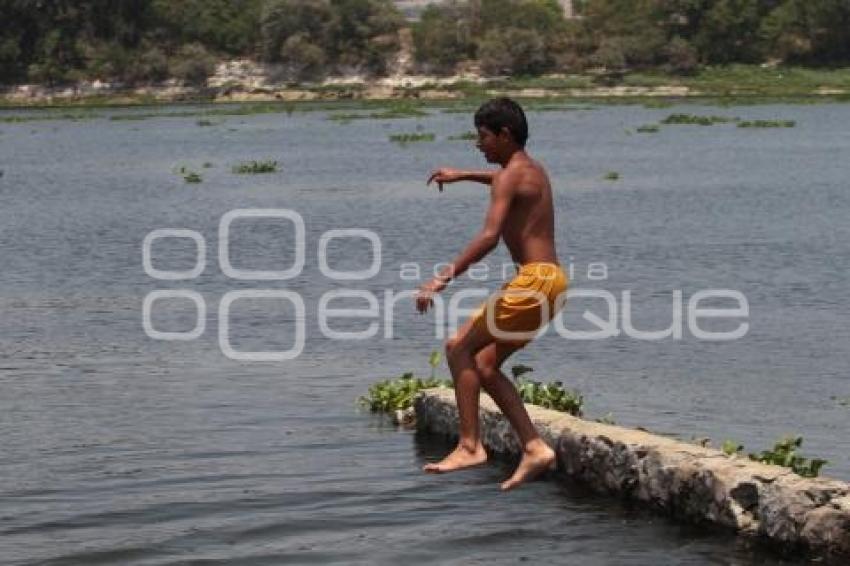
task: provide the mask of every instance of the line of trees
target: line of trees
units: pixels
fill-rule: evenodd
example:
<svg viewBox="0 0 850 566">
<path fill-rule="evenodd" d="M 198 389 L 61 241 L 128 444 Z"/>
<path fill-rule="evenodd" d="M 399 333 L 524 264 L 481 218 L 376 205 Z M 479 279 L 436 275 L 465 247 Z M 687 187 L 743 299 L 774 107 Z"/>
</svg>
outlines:
<svg viewBox="0 0 850 566">
<path fill-rule="evenodd" d="M 117 80 L 129 83 L 156 82 L 172 77 L 199 84 L 214 70 L 215 62 L 223 57 L 246 56 L 281 64 L 290 78 L 311 78 L 326 73 L 364 72 L 374 74 L 384 74 L 388 60 L 399 50 L 399 30 L 406 23 L 391 0 L 0 0 L 0 85 L 29 81 L 52 84 L 90 79 Z"/>
<path fill-rule="evenodd" d="M 384 74 L 400 48 L 400 29 L 412 25 L 415 62 L 422 72 L 452 73 L 463 63 L 477 62 L 486 74 L 533 74 L 598 67 L 612 69 L 662 67 L 672 72 L 691 73 L 703 65 L 774 60 L 805 65 L 834 65 L 850 63 L 850 0 L 575 0 L 579 19 L 565 20 L 558 0 L 448 0 L 428 6 L 417 23 L 407 23 L 390 0 L 0 0 L 0 84 L 36 82 L 52 85 L 94 78 L 131 83 L 158 82 L 170 77 L 202 84 L 220 58 L 243 56 L 280 64 L 283 79 L 315 79 L 327 74 L 347 73 Z"/>
<path fill-rule="evenodd" d="M 691 73 L 702 64 L 757 63 L 771 60 L 804 65 L 835 65 L 850 62 L 850 0 L 586 0 L 573 2 L 581 17 L 566 21 L 557 0 L 451 0 L 444 4 L 428 6 L 414 30 L 417 61 L 435 71 L 447 71 L 464 60 L 477 59 L 485 73 L 532 74 L 548 71 L 566 71 L 594 67 L 613 69 L 661 67 L 675 73 Z"/>
</svg>

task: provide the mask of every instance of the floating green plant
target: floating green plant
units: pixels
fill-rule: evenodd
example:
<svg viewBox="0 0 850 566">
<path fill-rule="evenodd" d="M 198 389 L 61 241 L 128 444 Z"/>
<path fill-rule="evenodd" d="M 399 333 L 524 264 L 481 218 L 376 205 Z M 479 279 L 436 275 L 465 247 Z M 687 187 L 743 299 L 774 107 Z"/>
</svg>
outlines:
<svg viewBox="0 0 850 566">
<path fill-rule="evenodd" d="M 139 121 L 162 116 L 168 116 L 162 112 L 161 114 L 135 114 L 113 115 L 109 117 L 109 121 Z"/>
<path fill-rule="evenodd" d="M 556 381 L 549 383 L 545 383 L 522 378 L 521 376 L 534 370 L 528 366 L 519 365 L 512 368 L 512 374 L 517 384 L 519 393 L 523 402 L 567 413 L 576 416 L 582 416 L 583 397 L 576 392 L 565 388 L 562 382 Z"/>
<path fill-rule="evenodd" d="M 448 136 L 447 140 L 452 141 L 469 141 L 476 140 L 478 136 L 475 132 L 468 131 L 461 134 L 454 135 Z"/>
<path fill-rule="evenodd" d="M 441 360 L 440 354 L 435 351 L 428 357 L 431 368 L 431 377 L 426 379 L 415 377 L 411 371 L 397 378 L 379 381 L 371 386 L 367 395 L 360 397 L 359 402 L 374 412 L 384 412 L 389 413 L 410 408 L 417 393 L 424 389 L 439 387 L 453 388 L 452 380 L 436 378 L 435 371 Z M 523 379 L 519 376 L 534 370 L 527 366 L 518 365 L 511 369 L 521 398 L 524 402 L 567 413 L 576 416 L 581 416 L 583 397 L 578 393 L 565 388 L 561 382 L 544 383 Z"/>
<path fill-rule="evenodd" d="M 372 113 L 369 117 L 376 119 L 393 119 L 415 117 L 423 117 L 428 115 L 428 113 L 420 108 L 409 103 L 396 103 L 385 109 L 380 112 Z"/>
<path fill-rule="evenodd" d="M 373 412 L 389 412 L 411 408 L 415 396 L 420 390 L 438 387 L 452 387 L 452 381 L 433 378 L 427 379 L 417 378 L 411 373 L 407 373 L 398 378 L 380 381 L 372 385 L 369 389 L 368 395 L 360 398 L 360 403 L 368 407 Z"/>
<path fill-rule="evenodd" d="M 82 111 L 78 112 L 62 112 L 64 113 L 51 112 L 31 114 L 4 116 L 0 116 L 0 122 L 11 123 L 21 123 L 37 121 L 60 120 L 79 121 L 100 118 L 98 114 L 88 111 Z"/>
<path fill-rule="evenodd" d="M 418 133 L 393 134 L 388 137 L 390 141 L 404 145 L 408 143 L 425 142 L 430 142 L 435 140 L 435 134 L 431 133 Z"/>
<path fill-rule="evenodd" d="M 238 174 L 258 174 L 273 173 L 278 170 L 278 162 L 269 160 L 265 161 L 259 161 L 254 160 L 250 161 L 242 162 L 232 168 L 233 173 Z"/>
<path fill-rule="evenodd" d="M 115 121 L 131 121 L 164 118 L 183 118 L 198 117 L 200 121 L 204 121 L 213 116 L 244 116 L 266 114 L 285 113 L 289 116 L 294 110 L 294 106 L 290 104 L 272 103 L 250 103 L 252 104 L 240 105 L 223 104 L 218 108 L 206 108 L 193 110 L 166 111 L 145 113 L 139 112 L 111 115 L 109 119 Z"/>
<path fill-rule="evenodd" d="M 736 120 L 737 119 L 721 116 L 704 116 L 680 113 L 678 114 L 672 114 L 660 122 L 663 124 L 668 125 L 692 125 L 709 126 L 722 123 L 728 123 Z"/>
<path fill-rule="evenodd" d="M 210 168 L 214 167 L 214 164 L 210 162 L 206 162 L 201 166 L 204 168 Z"/>
<path fill-rule="evenodd" d="M 435 373 L 438 366 L 441 360 L 441 356 L 439 352 L 435 350 L 430 354 L 428 362 L 431 369 L 431 379 L 435 379 Z"/>
<path fill-rule="evenodd" d="M 656 133 L 660 131 L 660 127 L 657 125 L 644 125 L 635 129 L 639 133 Z"/>
<path fill-rule="evenodd" d="M 187 166 L 181 165 L 173 170 L 174 173 L 183 177 L 184 181 L 187 183 L 201 183 L 203 180 L 200 174 Z"/>
<path fill-rule="evenodd" d="M 792 120 L 755 120 L 751 121 L 742 121 L 738 123 L 738 128 L 792 128 L 796 126 L 796 122 Z"/>
<path fill-rule="evenodd" d="M 744 446 L 735 441 L 726 439 L 722 444 L 721 449 L 724 453 L 730 456 L 740 453 L 744 448 Z"/>
<path fill-rule="evenodd" d="M 338 121 L 344 123 L 354 120 L 373 119 L 395 119 L 427 116 L 428 113 L 416 106 L 406 103 L 397 103 L 390 106 L 379 111 L 367 113 L 365 112 L 341 113 L 335 113 L 328 116 L 327 120 Z"/>
<path fill-rule="evenodd" d="M 651 109 L 655 109 L 668 108 L 673 106 L 673 103 L 667 100 L 661 99 L 650 99 L 643 102 L 644 108 Z"/>
<path fill-rule="evenodd" d="M 817 477 L 822 467 L 829 462 L 826 460 L 817 458 L 809 459 L 797 455 L 796 450 L 802 445 L 803 439 L 799 436 L 794 437 L 786 437 L 775 443 L 774 447 L 770 450 L 765 450 L 758 454 L 749 454 L 750 459 L 768 464 L 779 465 L 790 469 L 794 472 L 803 477 Z"/>
<path fill-rule="evenodd" d="M 462 106 L 452 107 L 444 108 L 440 111 L 445 114 L 472 114 L 475 112 L 476 108 L 469 106 L 470 107 Z"/>
<path fill-rule="evenodd" d="M 328 116 L 327 119 L 331 121 L 337 121 L 341 123 L 348 123 L 353 120 L 363 119 L 367 119 L 370 117 L 368 114 L 356 113 L 336 113 Z"/>
<path fill-rule="evenodd" d="M 839 405 L 844 406 L 850 406 L 850 396 L 846 397 L 831 396 L 832 400 L 837 402 Z"/>
<path fill-rule="evenodd" d="M 762 451 L 758 454 L 752 453 L 748 454 L 749 459 L 767 464 L 780 466 L 791 469 L 795 473 L 804 477 L 817 477 L 824 465 L 829 464 L 827 460 L 817 458 L 809 459 L 798 455 L 797 450 L 803 444 L 803 438 L 799 436 L 789 436 L 783 438 L 775 443 L 772 449 Z M 744 450 L 744 446 L 736 441 L 726 439 L 720 449 L 729 456 L 736 456 Z"/>
<path fill-rule="evenodd" d="M 199 127 L 207 127 L 216 125 L 216 123 L 211 120 L 205 119 L 201 119 L 196 122 Z"/>
<path fill-rule="evenodd" d="M 604 179 L 607 180 L 611 181 L 615 181 L 620 179 L 620 173 L 619 173 L 615 171 L 609 171 L 604 175 Z"/>
<path fill-rule="evenodd" d="M 540 105 L 526 103 L 529 112 L 565 112 L 569 111 L 591 109 L 587 107 L 582 107 L 562 105 L 548 105 L 544 104 Z"/>
<path fill-rule="evenodd" d="M 550 409 L 568 413 L 575 416 L 582 416 L 583 397 L 575 392 L 565 389 L 561 381 L 555 381 L 551 383 L 545 383 L 529 380 L 521 379 L 517 381 L 520 396 L 524 402 Z"/>
</svg>

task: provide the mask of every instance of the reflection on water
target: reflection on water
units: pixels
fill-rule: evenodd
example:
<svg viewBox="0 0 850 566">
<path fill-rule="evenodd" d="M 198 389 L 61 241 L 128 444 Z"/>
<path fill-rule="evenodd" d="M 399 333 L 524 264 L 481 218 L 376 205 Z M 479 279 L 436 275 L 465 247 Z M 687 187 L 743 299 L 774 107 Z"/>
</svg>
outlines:
<svg viewBox="0 0 850 566">
<path fill-rule="evenodd" d="M 505 495 L 497 489 L 512 465 L 504 461 L 450 476 L 424 476 L 419 467 L 450 449 L 446 439 L 416 437 L 359 412 L 354 402 L 374 380 L 413 370 L 427 375 L 427 353 L 440 346 L 432 320 L 399 301 L 392 322 L 394 338 L 342 343 L 322 337 L 315 312 L 322 295 L 344 285 L 321 275 L 317 258 L 320 235 L 333 228 L 367 228 L 382 238 L 381 270 L 375 277 L 348 286 L 378 295 L 414 287 L 399 275 L 404 263 L 419 262 L 426 267 L 451 258 L 480 225 L 488 193 L 479 185 L 452 185 L 440 196 L 423 185 L 434 165 L 483 166 L 471 144 L 444 139 L 469 128 L 467 116 L 434 112 L 429 118 L 339 124 L 320 113 L 228 117 L 218 126 L 198 128 L 195 118 L 3 124 L 0 143 L 0 251 L 4 268 L 0 315 L 0 425 L 4 434 L 0 474 L 0 552 L 5 562 L 60 564 L 222 562 L 514 562 L 522 559 L 588 564 L 789 564 L 799 562 L 723 533 L 677 524 L 575 486 L 542 481 Z M 692 338 L 651 342 L 622 337 L 590 342 L 567 341 L 551 333 L 518 355 L 515 362 L 534 366 L 536 378 L 558 378 L 583 392 L 591 418 L 611 414 L 618 423 L 691 437 L 738 440 L 755 452 L 788 432 L 805 436 L 804 454 L 828 458 L 827 474 L 849 479 L 848 408 L 833 399 L 850 397 L 846 274 L 850 265 L 846 170 L 848 106 L 746 106 L 723 111 L 750 119 L 796 119 L 798 127 L 779 131 L 741 130 L 733 126 L 665 127 L 652 136 L 626 133 L 675 111 L 630 107 L 531 114 L 531 152 L 548 166 L 555 186 L 560 257 L 576 266 L 573 287 L 633 292 L 634 325 L 645 330 L 669 326 L 672 290 L 681 289 L 686 300 L 700 289 L 727 288 L 742 291 L 750 303 L 750 332 L 735 343 L 706 343 Z M 241 282 L 224 277 L 218 261 L 218 220 L 233 208 L 290 208 L 305 218 L 307 246 L 303 274 L 286 282 Z M 252 289 L 283 289 L 298 292 L 305 302 L 306 349 L 298 359 L 283 363 L 249 363 L 227 360 L 218 348 L 218 305 L 227 291 Z M 145 337 L 141 322 L 142 299 L 154 289 L 186 289 L 200 293 L 207 307 L 206 332 L 195 342 L 159 342 Z M 206 268 L 189 281 L 156 281 L 142 270 L 141 242 L 156 227 L 199 231 L 208 246 Z M 235 228 L 230 242 L 240 269 L 283 269 L 293 256 L 289 229 L 266 223 Z M 231 332 L 239 348 L 278 348 L 291 337 L 292 314 L 261 303 L 234 305 Z M 171 240 L 155 246 L 159 269 L 189 269 L 194 246 Z M 195 321 L 189 302 L 174 302 L 155 312 L 156 327 L 186 331 Z M 370 258 L 361 242 L 347 241 L 329 249 L 334 267 L 348 269 Z M 231 165 L 249 159 L 277 159 L 282 170 L 267 176 L 233 176 Z M 418 123 L 439 141 L 401 147 L 388 142 L 389 134 L 415 132 Z M 567 325 L 580 326 L 584 309 L 601 312 L 598 306 L 576 302 L 567 307 Z M 183 164 L 202 171 L 203 183 L 187 184 L 173 171 Z M 586 267 L 604 261 L 609 276 L 602 282 L 588 279 Z M 451 293 L 482 285 L 467 279 L 452 286 Z M 617 183 L 602 179 L 612 169 L 622 174 Z M 501 249 L 490 265 L 508 261 Z M 500 283 L 492 272 L 488 289 Z"/>
</svg>

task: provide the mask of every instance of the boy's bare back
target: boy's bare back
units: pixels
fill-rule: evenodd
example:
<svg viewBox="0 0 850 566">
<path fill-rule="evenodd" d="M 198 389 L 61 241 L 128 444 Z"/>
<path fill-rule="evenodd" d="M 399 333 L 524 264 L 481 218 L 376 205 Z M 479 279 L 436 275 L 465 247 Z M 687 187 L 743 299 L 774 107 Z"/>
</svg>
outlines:
<svg viewBox="0 0 850 566">
<path fill-rule="evenodd" d="M 520 265 L 535 262 L 546 262 L 557 263 L 557 256 L 554 238 L 554 209 L 552 192 L 548 177 L 542 165 L 526 155 L 515 155 L 503 170 L 497 172 L 494 176 L 493 185 L 507 184 L 512 196 L 506 219 L 502 227 L 502 236 L 514 262 Z"/>
</svg>

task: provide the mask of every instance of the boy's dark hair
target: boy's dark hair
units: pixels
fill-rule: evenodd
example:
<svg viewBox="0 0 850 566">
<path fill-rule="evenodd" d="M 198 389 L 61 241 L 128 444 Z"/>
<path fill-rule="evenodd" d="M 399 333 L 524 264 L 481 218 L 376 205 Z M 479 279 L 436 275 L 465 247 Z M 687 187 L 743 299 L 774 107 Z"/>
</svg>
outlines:
<svg viewBox="0 0 850 566">
<path fill-rule="evenodd" d="M 510 98 L 503 97 L 490 100 L 482 105 L 475 114 L 474 123 L 476 128 L 485 127 L 497 135 L 504 126 L 509 130 L 514 140 L 520 147 L 524 148 L 528 137 L 528 126 L 525 114 L 520 105 Z"/>
</svg>

